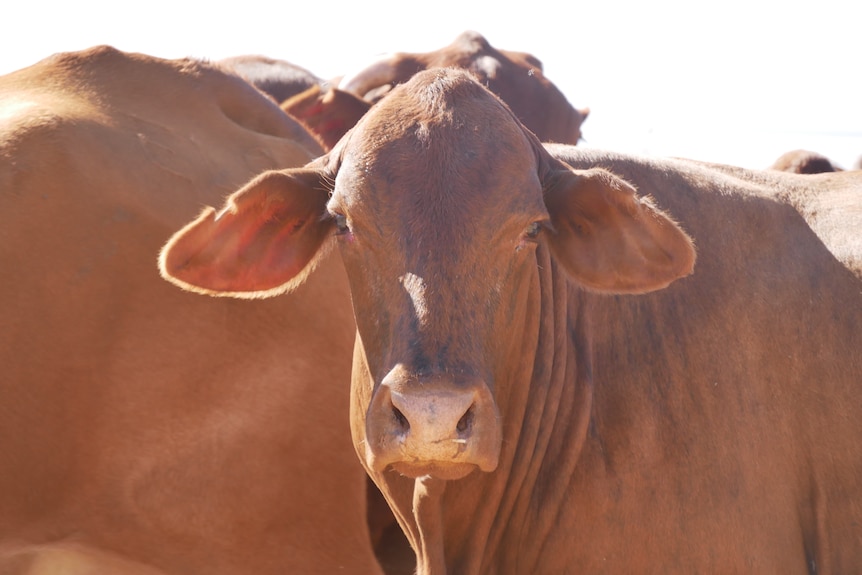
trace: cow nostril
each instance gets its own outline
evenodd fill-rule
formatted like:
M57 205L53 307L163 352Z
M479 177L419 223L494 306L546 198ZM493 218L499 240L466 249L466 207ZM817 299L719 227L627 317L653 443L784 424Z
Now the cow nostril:
M474 418L474 406L471 406L459 420L456 426L456 429L459 434L464 434L470 431L472 427Z
M392 410L394 418L399 428L402 433L406 433L410 429L410 425L408 420L398 408L393 405Z

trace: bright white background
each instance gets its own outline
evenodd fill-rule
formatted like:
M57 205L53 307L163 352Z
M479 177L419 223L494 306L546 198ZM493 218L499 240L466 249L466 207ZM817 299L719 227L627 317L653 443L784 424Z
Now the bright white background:
M325 78L343 75L377 54L395 51L426 51L447 45L464 29L481 31L495 47L531 52L543 61L545 73L577 107L590 107L591 113L583 128L586 145L648 154L681 156L764 169L785 151L801 147L822 153L848 169L862 156L862 2L847 0L701 2L669 0L499 1L443 0L375 2L368 0L269 0L217 1L151 0L139 2L41 1L14 0L3 7L0 28L0 75L27 66L55 52L77 50L100 44L167 58L191 56L214 59L241 54L261 54L291 61Z

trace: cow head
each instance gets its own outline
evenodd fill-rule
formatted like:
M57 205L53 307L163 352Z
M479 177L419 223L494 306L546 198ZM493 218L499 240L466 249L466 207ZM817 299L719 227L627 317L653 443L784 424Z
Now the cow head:
M411 477L461 478L477 469L490 472L497 466L502 437L501 404L507 393L499 388L508 376L508 357L523 338L538 297L537 249L547 250L568 276L589 290L630 294L657 289L690 272L695 258L691 242L680 229L624 181L603 170L576 171L551 157L498 98L461 70L439 69L420 73L376 105L332 151L304 168L264 173L233 195L220 213L210 209L174 236L160 257L162 275L183 287L215 295L262 297L287 291L304 277L329 246L337 244L349 278L358 332L354 361L352 424L357 450L372 475L391 468Z
M575 109L562 92L544 75L542 62L530 53L497 49L482 35L473 31L466 31L458 36L450 45L428 53L397 53L384 56L355 73L344 75L339 84L339 88L357 95L369 101L379 101L396 85L406 82L417 72L434 68L457 67L470 71L478 81L506 102L518 118L544 142L555 142L576 145L581 139L581 126L588 116L590 109Z

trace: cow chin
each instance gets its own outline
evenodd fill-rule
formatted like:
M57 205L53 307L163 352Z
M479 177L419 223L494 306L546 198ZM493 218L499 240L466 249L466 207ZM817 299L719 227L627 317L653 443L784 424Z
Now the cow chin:
M365 439L365 467L375 473L382 473L389 468L400 474L414 479L427 476L443 480L454 480L463 478L477 470L484 472L492 472L497 468L500 450L499 441L492 441L483 449L476 445L471 446L465 451L454 450L444 446L456 444L460 447L464 445L461 441L445 441L432 444L406 445L400 441L375 443Z
M502 429L495 401L486 382L478 377L460 376L456 379L448 372L419 375L399 364L389 372L374 392L367 408L365 422L365 456L367 468L378 474L389 468L409 477L430 476L441 479L458 479L467 475L477 468L485 473L496 470L500 454Z
M400 462L392 464L392 469L402 475L414 479L427 476L435 479L444 480L456 480L464 478L475 470L478 466L472 463L455 463L436 461L428 462Z

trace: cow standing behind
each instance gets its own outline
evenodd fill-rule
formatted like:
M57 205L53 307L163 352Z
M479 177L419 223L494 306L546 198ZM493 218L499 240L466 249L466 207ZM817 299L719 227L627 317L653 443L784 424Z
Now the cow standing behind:
M842 171L842 168L838 167L827 157L819 153L802 149L797 149L782 154L768 169L803 174L812 174Z
M0 461L0 573L7 575L181 575L382 573L372 552L365 515L366 477L351 448L347 419L350 360L355 332L343 268L337 258L322 261L314 278L287 298L247 302L195 297L160 280L154 255L177 227L261 170L302 165L322 152L313 139L272 102L240 80L194 60L168 61L101 47L78 53L60 54L0 79Z
M358 71L348 74L339 80L337 86L310 85L307 89L281 101L282 108L316 135L327 152L352 127L373 104L383 98L395 86L408 80L417 72L432 68L458 67L469 71L484 85L506 102L528 129L532 130L541 141L576 144L582 139L581 126L588 116L590 109L575 109L559 89L544 75L541 61L531 54L494 48L480 33L468 31L458 36L450 45L427 53L396 53L385 56ZM275 81L284 73L277 69ZM262 79L257 79L257 85L262 85Z
M862 335L861 175L852 173L804 176L540 145L499 100L461 71L435 70L418 74L379 103L332 152L301 169L264 173L235 193L221 212L208 211L177 234L162 254L162 272L171 280L198 292L256 297L296 289L327 247L336 242L351 284L358 335L354 356L351 419L356 452L386 496L419 556L419 574L628 573L848 573L862 569ZM654 205L669 208L698 244L698 268L688 236Z
M589 109L575 109L563 93L544 75L542 61L530 53L495 48L483 35L474 31L464 31L449 45L437 50L423 53L410 53L400 52L384 56L361 70L344 75L337 87L376 103L398 85L407 81L417 72L437 68L457 67L468 71L482 84L508 104L519 120L543 142L555 142L575 145L582 139L581 126L589 114Z
M221 69L236 74L272 98L276 103L280 103L313 87L319 87L328 83L310 71L294 63L261 55L239 55L218 60L215 64Z

